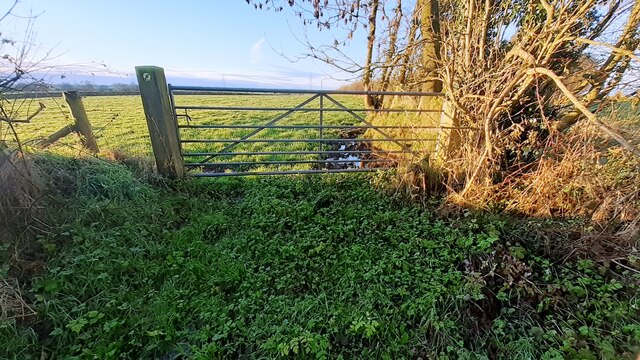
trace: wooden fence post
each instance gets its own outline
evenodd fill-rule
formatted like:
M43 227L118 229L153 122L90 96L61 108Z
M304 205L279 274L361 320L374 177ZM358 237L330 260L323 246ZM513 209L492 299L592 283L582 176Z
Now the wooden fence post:
M177 123L172 110L164 71L162 68L154 66L136 66L136 71L140 93L146 118L154 154L158 170L161 175L173 178L179 178L184 176L184 167L181 152Z
M99 148L93 134L91 125L88 119L81 97L77 91L67 91L62 94L69 107L75 123L74 129L80 135L81 141L84 147L96 154L99 152ZM59 137L67 135L65 134Z
M459 129L455 129L459 126L459 123L456 114L456 110L452 103L446 99L445 99L442 106L442 112L439 126L442 127L439 129L436 147L436 161L439 163L446 161L450 155L460 144L460 138Z

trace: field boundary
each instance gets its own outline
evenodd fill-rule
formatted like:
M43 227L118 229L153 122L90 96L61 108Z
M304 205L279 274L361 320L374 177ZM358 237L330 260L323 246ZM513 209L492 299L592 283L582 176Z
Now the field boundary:
M416 100L415 104L422 104L424 98L443 98L443 93L382 91L353 91L331 90L206 87L196 86L174 86L167 84L163 69L155 66L143 66L136 69L144 109L159 172L167 177L181 177L187 174L200 177L263 175L278 175L310 173L357 172L388 170L395 168L410 155L418 161L430 154L415 149L425 149L424 142L436 142L435 151L450 149L453 130L469 130L456 124L448 110L448 106L428 107L399 108L378 106L374 108L363 107L355 108L346 106L335 96L384 96ZM275 95L280 96L295 95L301 97L293 102L297 105L283 106L232 106L184 104L176 105L175 95ZM213 113L218 112L249 114L248 117L261 113L277 114L256 122L232 124L194 123L189 111ZM398 114L402 117L413 116L420 120L423 113L435 113L435 123L420 122L409 125L375 125L367 114ZM266 132L285 129L314 131L313 135L300 138L288 136L262 137ZM337 112L348 114L355 120L354 124L327 124L325 120L327 114ZM309 123L284 124L284 120L297 113L317 113ZM301 151L274 151L269 145L303 143L307 146ZM247 131L233 139L208 134L231 129L235 130L242 129ZM202 137L185 139L181 135L184 130L201 130ZM311 169L281 169L281 165L313 164ZM281 155L305 156L285 161L277 157ZM426 130L437 130L437 137L424 136ZM260 156L259 160L248 161L242 157L247 155ZM337 131L357 134L353 136L335 136ZM253 149L236 151L245 144L253 144ZM185 150L184 146L194 145L201 146L196 150ZM393 135L392 131L402 131L410 136ZM249 171L255 165L267 166L256 171ZM332 136L327 136L327 130L332 130ZM222 148L215 148L215 144L223 144ZM391 146L379 146L385 142Z
M65 91L52 90L51 92L32 92L10 93L3 93L2 95L5 99L9 100L26 99L38 99L55 98L59 98L63 97L63 92L69 92ZM82 97L101 96L139 96L141 92L137 91L129 91L111 92L89 91L76 91L77 94Z

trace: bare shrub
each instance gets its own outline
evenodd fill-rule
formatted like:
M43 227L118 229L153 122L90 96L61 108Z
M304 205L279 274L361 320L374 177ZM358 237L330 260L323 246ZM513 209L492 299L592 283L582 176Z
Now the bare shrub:
M7 149L0 150L0 223L11 229L20 222L25 222L30 217L37 214L38 210L36 203L40 197L45 185L39 171L30 158L23 153L16 151L11 152Z
M640 2L632 0L542 0L538 1L502 0L421 0L412 2L372 0L323 2L308 0L291 1L251 0L254 5L282 11L287 3L306 25L312 24L321 29L339 29L338 34L346 33L348 40L358 28L367 33L366 57L359 63L346 56L342 50L347 42L337 37L333 45L314 46L307 40L308 56L326 62L346 71L362 74L363 88L369 90L396 89L442 93L448 104L456 109L452 125L479 129L475 133L463 134L458 149L452 149L444 163L437 164L447 175L447 188L461 199L521 176L525 172L551 166L543 155L560 149L546 149L560 141L572 142L572 136L562 136L574 128L595 125L599 131L628 151L640 155L640 150L625 137L614 131L601 113L613 93L623 90L627 93L638 90L638 47L640 43ZM390 102L376 95L365 103L375 108Z
M21 40L0 32L0 113L0 223L11 231L3 231L0 236L9 237L12 231L28 227L33 216L37 214L37 202L44 188L44 183L37 168L27 153L16 129L22 124L31 122L45 107L37 100L24 95L35 92L49 91L47 85L41 76L51 68L47 64L49 53L43 53L37 46L34 38L33 25L36 16L18 16L12 13L19 1L13 1L6 13L0 16L0 22L13 18L26 22L25 31Z
M579 231L563 241L556 241L556 252L576 256L593 256L599 258L613 258L636 251L640 235L640 158L626 151L601 133L595 126L583 126L565 134L557 133L547 139L547 146L539 161L523 165L521 169L511 171L511 175L498 182L486 181L470 187L463 198L454 192L449 195L449 202L461 207L497 210L522 216L538 218L579 218L588 222L593 230L585 232ZM631 120L617 120L613 113L609 119L615 124L614 129L634 141L640 140L640 128Z
M17 283L15 286L11 284L4 279L0 277L0 321L18 320L37 315L32 307L23 299L22 295L17 287Z

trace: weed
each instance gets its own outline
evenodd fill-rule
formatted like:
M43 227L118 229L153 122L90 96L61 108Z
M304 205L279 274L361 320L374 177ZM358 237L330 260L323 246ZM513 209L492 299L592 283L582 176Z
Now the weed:
M51 157L40 161L68 177L54 176L49 188L62 189L61 182L74 189L63 197L53 196L59 210L52 215L50 235L41 238L43 248L49 252L48 271L35 280L32 291L46 334L14 338L28 329L14 323L3 323L3 343L9 344L3 356L14 358L23 351L36 357L42 350L58 357L139 358L178 356L201 358L255 357L348 358L474 357L525 358L555 353L577 358L588 351L598 356L635 351L639 327L634 312L633 287L608 275L600 276L596 267L584 262L563 271L519 246L499 246L505 224L497 220L479 221L467 218L457 227L437 219L422 207L397 203L369 186L369 176L348 176L222 179L209 182L190 180L172 188L152 186L135 178L125 165Z

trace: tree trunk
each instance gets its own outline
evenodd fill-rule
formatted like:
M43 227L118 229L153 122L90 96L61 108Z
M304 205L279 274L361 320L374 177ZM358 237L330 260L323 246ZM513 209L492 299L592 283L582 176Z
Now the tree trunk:
M422 57L423 75L426 79L423 87L423 91L428 92L442 92L443 84L438 74L438 68L441 63L441 53L440 55L441 42L439 6L439 0L418 0L421 10L421 33L424 43Z
M482 21L481 26L481 30L479 35L480 39L480 44L478 49L479 53L479 63L484 71L485 66L486 42L488 35L488 31L490 16L491 12L492 0L485 0L484 12Z
M402 85L405 85L408 75L410 71L410 65L409 63L411 58L414 53L417 46L416 41L416 37L420 23L420 16L421 12L420 5L416 4L412 18L410 26L409 33L407 41L407 46L403 53L400 63L401 68L398 83Z
M397 62L393 59L396 57L396 45L397 37L402 17L402 0L397 0L397 5L394 16L389 28L389 43L386 55L381 77L381 85L380 89L384 91L388 90L392 71Z
M379 4L379 0L371 0L369 4L370 12L368 22L369 31L367 39L368 40L367 47L367 52L364 69L363 78L363 86L365 91L372 91L372 64L373 50L376 38L376 29L377 15ZM381 106L381 101L375 96L369 95L365 95L365 107L377 109Z
M467 23L465 35L464 54L464 62L465 70L469 71L471 64L472 54L473 50L472 49L471 42L473 30L473 21L476 17L475 4L475 0L468 0L467 13Z

